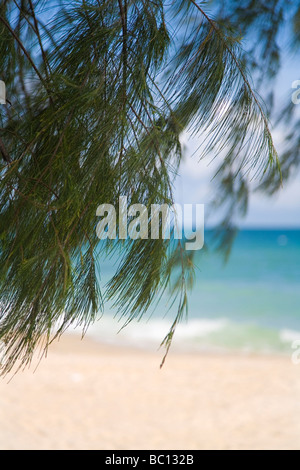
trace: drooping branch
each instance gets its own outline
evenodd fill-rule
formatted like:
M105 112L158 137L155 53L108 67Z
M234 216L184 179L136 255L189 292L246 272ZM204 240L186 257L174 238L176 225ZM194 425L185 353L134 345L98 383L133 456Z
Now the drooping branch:
M37 36L40 48L44 63L45 67L45 71L48 81L49 79L49 77L48 68L50 73L50 66L44 49L41 37L38 22L35 13L34 7L32 1L33 0L29 0L30 7L32 14L33 19L35 27L35 32Z
M123 44L122 49L123 74L123 86L122 84L123 92L123 106L122 104L123 112L123 120L125 119L126 113L127 91L127 70L128 54L127 33L128 35L127 28L127 0L124 0L124 7L122 1L123 0L118 0L121 19L122 25L122 40ZM124 150L125 127L123 121L121 140L121 146L119 159L120 177L122 172L122 162ZM121 176L120 178L120 186L121 184Z
M249 93L256 105L259 111L261 117L263 121L268 139L270 143L272 150L272 154L275 156L277 168L281 173L280 166L279 157L274 144L268 121L260 103L257 98L241 65L239 61L227 41L225 36L221 33L220 29L214 20L211 19L206 13L198 4L195 0L189 0L197 9L203 16L213 29L223 44L225 49L227 50L235 64ZM282 180L282 174L281 177Z

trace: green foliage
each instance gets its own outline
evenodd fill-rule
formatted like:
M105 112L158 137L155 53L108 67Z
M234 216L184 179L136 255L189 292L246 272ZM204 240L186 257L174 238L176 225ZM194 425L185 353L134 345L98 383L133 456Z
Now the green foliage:
M0 74L7 85L9 104L1 109L1 129L0 140L8 155L0 164L0 294L1 298L0 337L5 344L4 373L10 371L16 362L21 365L29 363L37 343L47 344L73 323L86 328L102 310L104 301L111 300L127 323L134 318L139 318L167 288L178 302L178 313L164 342L168 350L177 324L187 309L187 289L192 284L194 267L191 255L174 241L144 240L122 243L121 251L116 243L99 244L96 234L96 208L101 203L117 204L120 195L128 195L128 205L138 202L147 205L173 202L172 185L182 158L180 135L185 129L202 136L201 158L221 155L222 163L217 178L231 202L224 219L228 227L235 207L245 210L247 199L244 195L249 175L274 175L278 173L278 160L263 105L252 89L240 45L240 38L228 24L213 20L203 8L205 2L185 1L174 2L134 0L78 0L70 2L21 1L7 0L0 5ZM104 293L100 292L98 257L117 251L121 263Z

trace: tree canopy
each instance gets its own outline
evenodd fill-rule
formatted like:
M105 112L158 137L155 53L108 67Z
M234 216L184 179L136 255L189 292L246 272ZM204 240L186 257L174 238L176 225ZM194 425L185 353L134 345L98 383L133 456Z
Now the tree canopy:
M9 372L17 360L22 365L28 364L38 343L45 345L72 324L81 326L84 331L103 309L106 301L112 301L126 324L134 318L140 318L166 289L170 289L172 302L178 301L178 313L163 344L169 347L177 324L186 311L188 287L192 285L194 268L191 254L173 240L142 240L99 243L96 233L96 210L99 203L110 203L117 207L120 196L127 195L130 204L141 203L147 206L173 202L173 184L183 156L181 136L184 131L200 136L199 158L222 157L215 183L224 216L221 224L226 240L234 228L232 221L236 212L244 213L247 208L250 180L256 179L258 188L271 192L279 188L283 177L288 178L291 166L299 163L298 138L290 139L290 148L279 158L273 143L267 108L255 90L250 76L258 72L262 60L270 78L275 74L280 55L276 43L281 24L286 20L284 2L229 1L205 2L190 0L163 1L127 0L75 0L71 2L36 0L2 0L0 7L0 79L6 82L8 103L0 108L0 194L0 337L4 346L3 373ZM99 276L101 269L99 254L108 256L117 252L120 263L104 292L100 289ZM294 25L295 42L298 38L300 2L293 2L288 18ZM254 29L258 41L253 43L253 52L243 49L243 37Z

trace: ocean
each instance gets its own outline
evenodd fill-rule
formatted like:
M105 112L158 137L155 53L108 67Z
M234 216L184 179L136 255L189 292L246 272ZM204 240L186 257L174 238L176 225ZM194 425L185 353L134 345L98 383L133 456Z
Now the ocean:
M224 264L224 258L210 248L210 233L206 233L206 243L207 249L196 252L195 263L197 267L194 287L189 296L188 318L177 327L172 346L174 350L223 352L292 354L293 341L300 340L300 230L282 230L241 230L235 241L228 261ZM167 314L165 305L161 303L158 308L139 321L133 321L123 329L124 319L115 318L115 312L107 308L103 316L89 328L88 335L103 342L157 350L170 327L175 313L174 309ZM103 280L112 273L112 266L106 263L102 269Z

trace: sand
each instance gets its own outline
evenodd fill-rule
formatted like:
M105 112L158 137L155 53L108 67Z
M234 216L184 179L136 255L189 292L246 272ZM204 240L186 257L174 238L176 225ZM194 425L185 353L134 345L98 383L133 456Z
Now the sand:
M289 357L190 354L171 351L164 368L159 370L162 351L158 353L103 345L86 338L82 341L76 335L65 335L61 340L50 347L48 357L42 361L35 373L33 366L28 370L18 373L8 384L8 377L0 380L0 450L42 449L61 450L99 449L104 450L154 450L237 449L300 449L300 366L293 365Z

